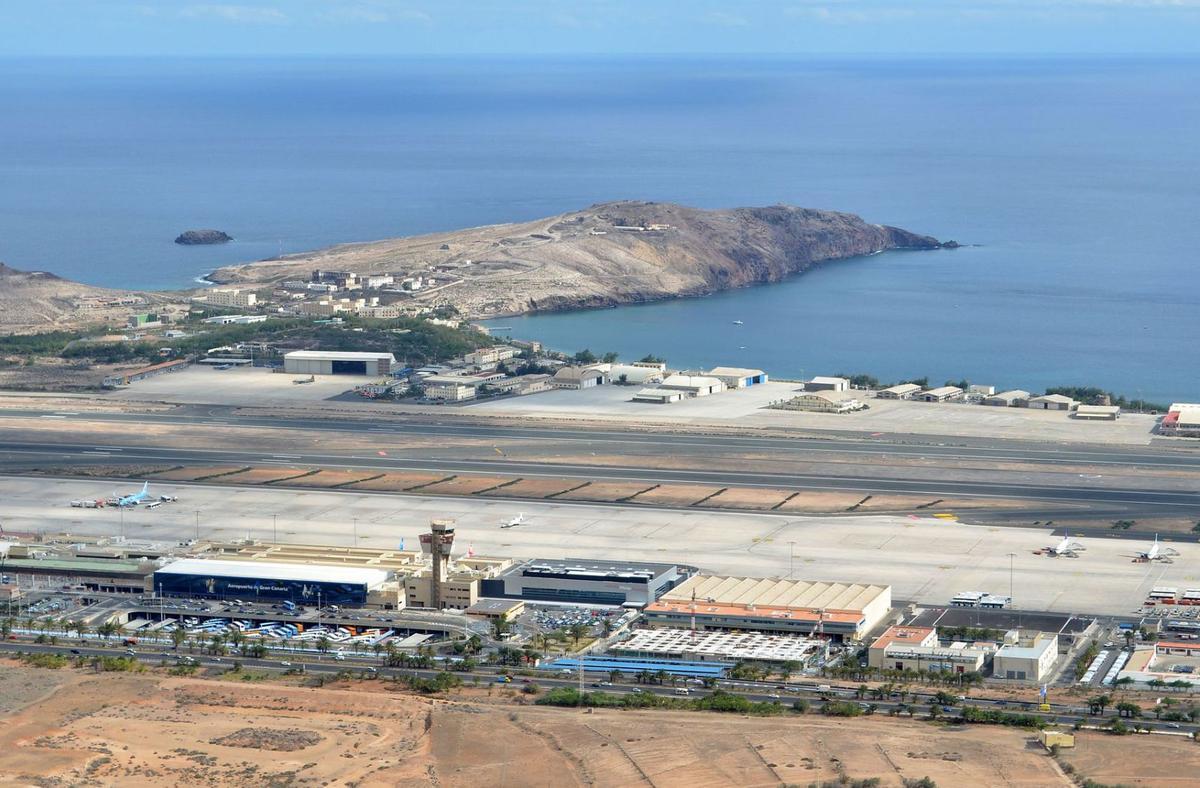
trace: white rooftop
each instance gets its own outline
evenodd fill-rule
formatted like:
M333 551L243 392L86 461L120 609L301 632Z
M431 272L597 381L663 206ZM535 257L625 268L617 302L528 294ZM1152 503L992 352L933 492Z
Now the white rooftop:
M692 631L687 629L666 628L662 629L644 629L635 631L630 638L613 646L614 651L669 655L682 654L732 659L746 659L770 661L802 661L824 647L822 641L793 636L768 635L756 632L712 631Z
M317 350L298 350L285 353L285 358L313 360L377 360L382 358L394 361L394 354L386 352L321 351Z
M715 367L706 373L711 376L723 376L752 377L759 376L764 374L763 370L746 368L726 367Z
M362 584L369 588L380 585L388 579L388 572L382 569L328 565L198 559L179 559L157 570L156 573L171 574L187 574L259 579Z

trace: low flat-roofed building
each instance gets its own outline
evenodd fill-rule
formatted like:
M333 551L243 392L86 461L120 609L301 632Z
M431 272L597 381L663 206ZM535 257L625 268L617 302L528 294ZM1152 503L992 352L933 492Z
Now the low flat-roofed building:
M558 602L641 607L657 599L666 591L686 578L689 570L674 564L574 558L561 559L533 559L510 568L494 580L483 583L483 596Z
M1160 434L1182 437L1200 437L1200 404L1186 403L1173 403L1159 425Z
M963 390L956 386L942 386L920 392L912 397L913 399L925 402L946 402L961 399L963 395Z
M840 377L822 376L817 376L804 383L804 391L828 391L843 392L849 390L850 383L848 379Z
M693 375L674 374L665 378L657 387L661 389L677 390L682 392L689 397L697 397L720 393L725 390L725 384L719 379L714 377Z
M739 389L762 384L768 382L768 376L764 371L755 369L728 367L716 367L704 373L710 377L714 377L722 381L727 389Z
M1158 641L1152 645L1137 646L1118 675L1118 679L1131 679L1135 685L1148 686L1152 681L1175 682L1188 682L1193 690L1200 685L1200 642L1166 641Z
M904 383L880 390L875 397L882 399L910 399L922 390L921 386L913 383Z
M866 405L849 391L825 391L803 392L785 402L773 406L778 409L830 413L845 413L864 409Z
M1026 407L1033 409L1052 410L1071 411L1078 407L1079 403L1070 397L1059 394L1046 394L1046 395L1028 398Z
M477 601L464 611L470 615L476 615L489 618L498 618L503 617L508 620L512 620L524 612L526 605L525 601L520 599L486 598Z
M965 643L956 642L948 646L940 646L936 629L931 627L898 626L891 627L872 643L868 650L868 664L875 669L917 672L967 673L982 671L988 652Z
M298 604L330 604L365 605L370 591L385 584L390 574L382 569L361 567L210 559L179 559L159 568L153 574L151 589L165 595L201 598L236 599L259 602L289 600Z
M1058 656L1058 636L1038 632L1028 636L1020 635L1017 642L1004 645L996 653L993 660L992 677L1019 681L1040 682L1047 678Z
M644 620L651 626L690 628L693 618L700 629L725 629L750 630L780 634L801 634L859 640L881 623L891 609L891 586L853 583L820 582L707 575L696 575L670 590L643 611Z
M982 404L989 406L1010 407L1015 407L1022 406L1026 404L1031 395L1028 391L1016 389L1014 390L1009 390L987 396L983 399Z
M425 399L453 402L474 399L477 393L478 388L487 382L480 378L452 375L435 375L423 378L420 382Z
M540 374L534 373L498 380L490 381L487 386L498 391L520 395L531 394L550 390L551 376L547 374Z
M659 404L669 404L681 401L685 397L685 393L679 390L659 388L646 388L639 391L632 396L632 401Z
M1109 420L1114 421L1118 419L1121 413L1121 407L1114 405L1097 405L1079 404L1072 414L1073 418L1084 420Z
M183 359L178 359L157 364L122 373L115 373L105 377L102 384L106 388L114 388L128 385L148 378L183 370L188 366L189 362Z
M360 352L338 351L298 350L289 352L284 355L284 368L286 373L297 374L327 375L334 374L363 375L388 375L395 360L393 354L386 352Z
M994 395L996 392L996 387L991 385L975 384L970 384L966 392L971 395L976 395L982 397L988 397Z
M749 660L760 662L794 662L804 665L814 657L827 651L827 641L788 635L774 635L745 631L698 631L670 628L637 629L627 637L609 647L608 652L642 657L704 661Z

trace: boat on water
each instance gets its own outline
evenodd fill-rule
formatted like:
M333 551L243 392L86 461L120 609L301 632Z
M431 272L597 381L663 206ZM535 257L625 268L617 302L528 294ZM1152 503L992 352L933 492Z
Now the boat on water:
M733 323L735 325L744 325L743 321L739 320L734 320Z

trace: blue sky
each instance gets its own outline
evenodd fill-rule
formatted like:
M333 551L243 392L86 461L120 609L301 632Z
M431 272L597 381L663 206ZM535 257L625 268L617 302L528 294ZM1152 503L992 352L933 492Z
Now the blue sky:
M739 0L419 0L0 0L0 55L169 55L310 54L351 55L603 53L771 53L794 54L861 53L1194 53L1200 52L1200 0Z

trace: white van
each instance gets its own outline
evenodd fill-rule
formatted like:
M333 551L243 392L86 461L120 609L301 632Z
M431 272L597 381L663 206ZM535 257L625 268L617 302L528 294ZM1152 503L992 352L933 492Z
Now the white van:
M686 687L676 687L673 694L686 696L690 694L690 690Z

